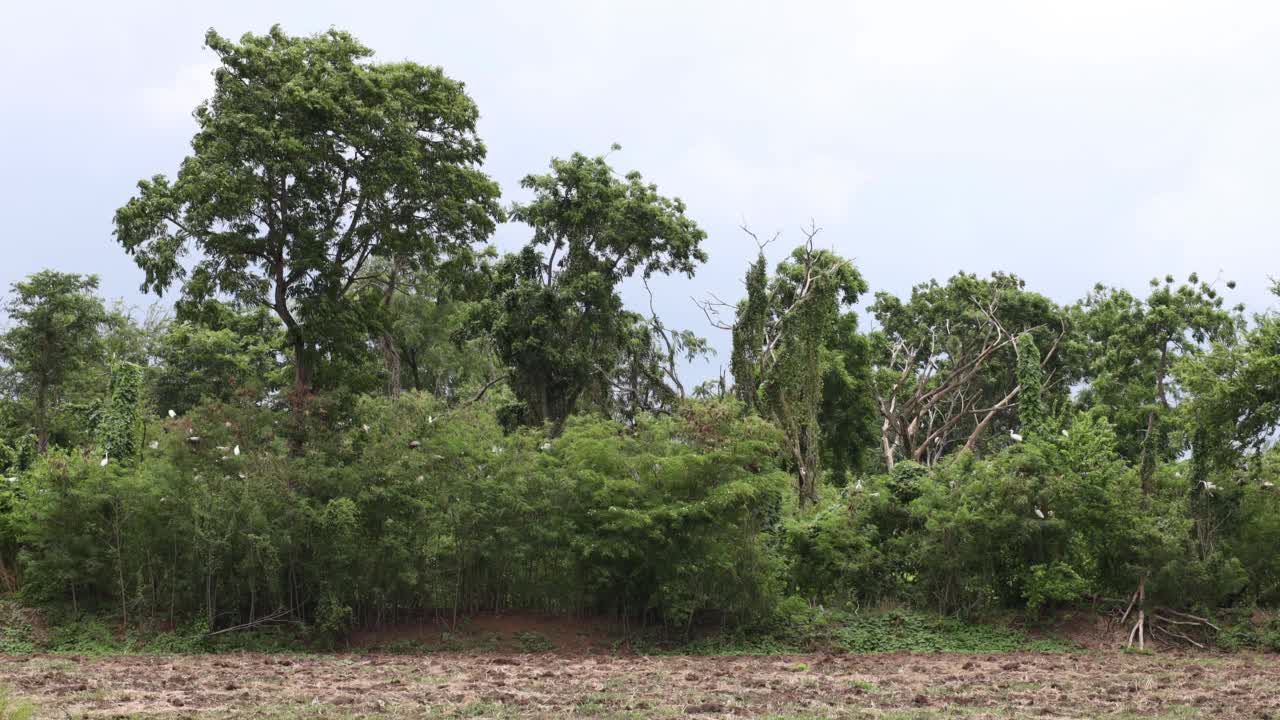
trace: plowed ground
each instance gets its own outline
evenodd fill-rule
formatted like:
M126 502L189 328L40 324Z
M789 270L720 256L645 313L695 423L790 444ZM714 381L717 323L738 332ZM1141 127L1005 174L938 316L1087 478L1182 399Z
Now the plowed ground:
M0 683L37 705L39 717L353 718L358 717L425 718L679 717L894 718L1280 718L1280 657L1260 655L1199 655L1094 652L1082 654L798 656L786 657L650 657L591 655L240 655L116 657L0 656Z

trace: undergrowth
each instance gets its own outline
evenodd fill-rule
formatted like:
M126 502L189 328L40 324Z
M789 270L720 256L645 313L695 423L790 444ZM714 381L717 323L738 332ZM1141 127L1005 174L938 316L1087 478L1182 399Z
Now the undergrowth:
M1022 631L996 622L977 624L938 615L899 610L857 613L793 606L768 626L683 640L663 640L650 636L631 641L631 650L643 654L731 655L783 655L822 651L834 651L860 654L898 652L996 653L1020 651L1047 652L1067 652L1077 650L1078 646L1065 640L1032 638Z

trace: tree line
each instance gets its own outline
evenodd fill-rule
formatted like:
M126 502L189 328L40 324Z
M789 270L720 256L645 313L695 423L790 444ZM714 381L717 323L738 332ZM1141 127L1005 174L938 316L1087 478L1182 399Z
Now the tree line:
M891 601L960 614L1105 602L1121 605L1136 634L1183 635L1192 612L1280 602L1280 499L1275 431L1280 423L1280 317L1228 304L1234 282L1163 276L1143 295L1099 285L1072 304L1058 304L1005 271L922 282L905 297L870 290L854 262L826 249L815 225L773 266L765 251L788 239L745 231L760 251L744 272L744 297L697 301L710 325L732 334L731 374L688 388L680 370L712 352L705 338L622 302L622 284L698 270L706 236L684 205L635 172L618 173L606 157L575 154L523 179L528 201L504 206L498 185L484 173L476 103L441 68L373 61L371 51L340 30L300 38L276 29L232 41L210 30L205 41L219 59L213 96L194 110L199 130L175 175L146 178L114 217L115 239L145 273L144 290L173 297L172 310L138 316L99 297L97 277L44 270L12 286L0 359L0 587L51 609L115 614L124 625L197 622L212 630L288 615L331 633L413 617L513 608L599 615L687 630L697 620L760 622L799 602L859 606ZM499 222L526 226L529 242L501 256L488 242ZM874 327L859 327L858 304L865 303Z

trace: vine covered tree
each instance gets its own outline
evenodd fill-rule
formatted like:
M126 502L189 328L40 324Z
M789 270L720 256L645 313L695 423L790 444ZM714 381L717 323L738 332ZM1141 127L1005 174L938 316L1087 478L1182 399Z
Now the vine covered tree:
M842 307L850 306L868 289L864 279L851 262L831 252L814 247L820 229L813 225L803 231L807 240L779 265L772 280L767 282L762 243L757 239L761 252L746 276L747 297L738 303L734 323L726 326L716 318L724 302L714 301L701 305L711 321L733 332L734 345L732 360L736 393L749 411L757 410L777 423L783 430L789 460L797 479L797 492L802 505L817 502L817 483L821 472L824 387L823 353L836 335Z

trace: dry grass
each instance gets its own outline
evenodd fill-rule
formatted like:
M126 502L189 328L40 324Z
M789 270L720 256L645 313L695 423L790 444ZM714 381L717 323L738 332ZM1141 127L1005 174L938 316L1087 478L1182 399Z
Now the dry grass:
M351 655L272 656L253 654L212 656L109 657L0 656L0 678L18 694L36 703L40 717L356 718L361 717L420 718L656 718L699 717L832 718L1280 718L1280 658L1264 656L1094 654L917 655L825 655L766 658L615 657L607 655L461 655L397 656Z

